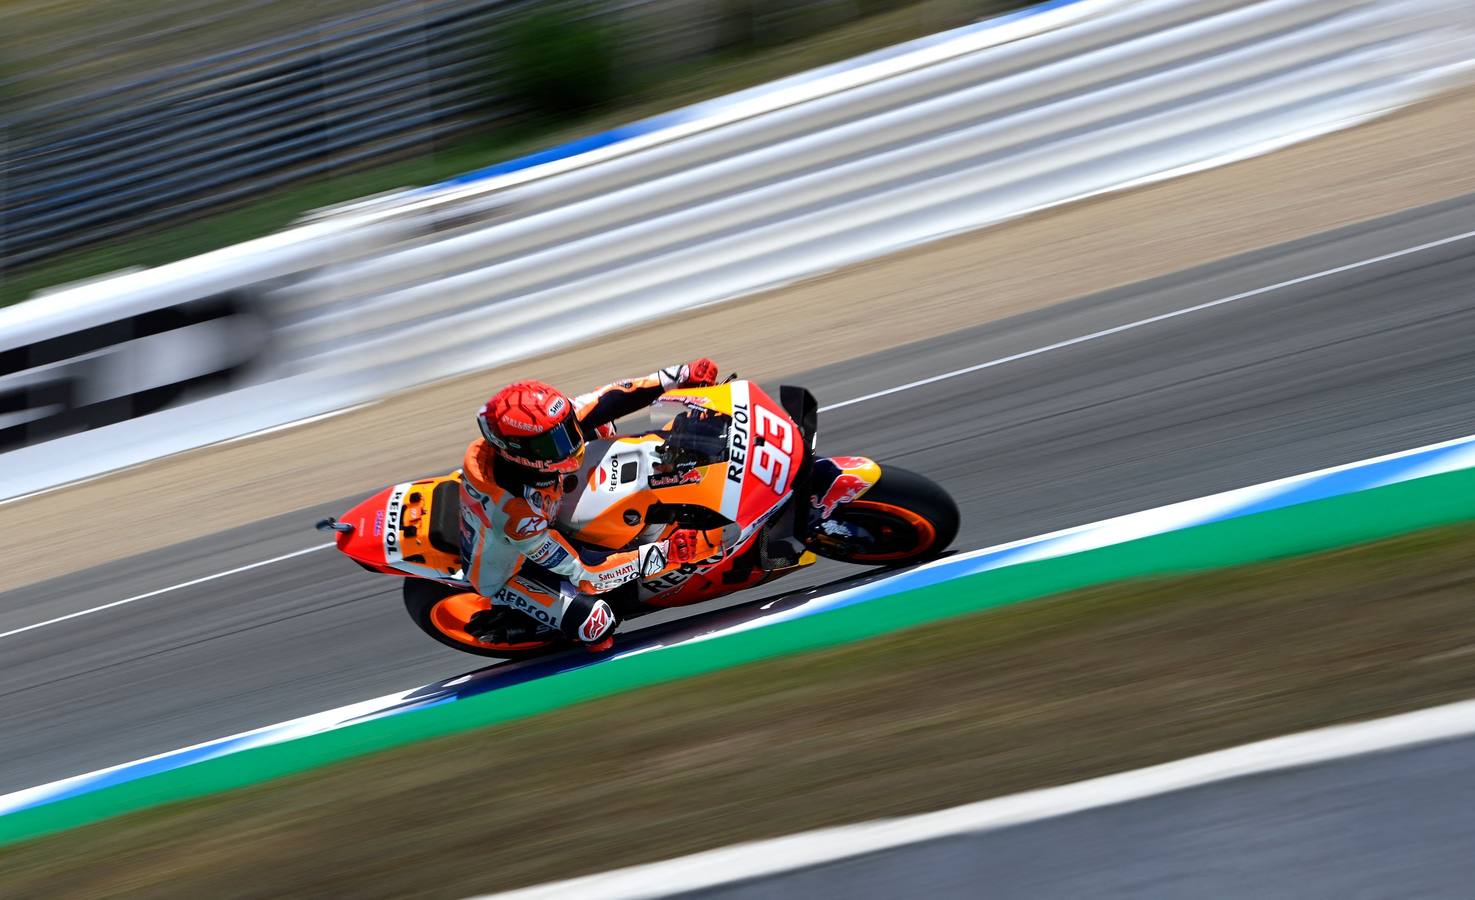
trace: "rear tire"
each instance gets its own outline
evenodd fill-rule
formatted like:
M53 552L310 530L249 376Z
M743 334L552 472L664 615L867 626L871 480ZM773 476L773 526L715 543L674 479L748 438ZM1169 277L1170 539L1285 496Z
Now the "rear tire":
M940 556L956 539L962 517L956 502L940 485L925 476L895 466L883 464L881 478L858 499L838 506L829 519L869 536L866 541L842 539L819 531L810 537L809 548L819 555L845 562L889 566L906 566Z
M538 641L515 644L489 644L478 641L464 631L464 625L473 613L490 607L490 601L470 591L419 578L406 578L403 587L403 598L407 612L418 627L436 641L457 650L484 657L515 660L544 656L568 646L565 640Z

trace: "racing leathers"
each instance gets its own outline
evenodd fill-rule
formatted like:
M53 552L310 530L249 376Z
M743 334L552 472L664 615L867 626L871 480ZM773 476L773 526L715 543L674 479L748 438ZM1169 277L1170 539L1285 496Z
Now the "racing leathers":
M709 557L721 550L720 538L713 540L705 532L681 531L668 538L625 551L606 552L577 547L550 525L574 476L539 471L498 456L493 445L481 437L468 446L463 463L461 501L461 552L466 580L496 608L514 608L529 618L520 628L499 627L501 639L537 639L539 628L555 630L573 640L602 650L619 622L615 609L600 595L638 579L659 577L688 562ZM586 439L614 436L614 421L653 403L664 391L688 385L691 376L687 365L664 369L645 377L617 382L574 398L575 414Z

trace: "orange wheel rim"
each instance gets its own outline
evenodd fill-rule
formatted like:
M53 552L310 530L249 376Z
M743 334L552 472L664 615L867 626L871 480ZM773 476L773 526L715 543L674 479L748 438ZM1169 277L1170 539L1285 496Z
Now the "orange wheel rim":
M533 650L548 646L549 641L534 641L515 643L497 643L479 641L465 630L474 614L491 608L490 600L473 592L453 594L438 601L432 608L429 615L430 622L440 633L458 642L481 649L516 651Z
M937 534L934 525L926 518L907 508L887 503L861 498L842 505L841 510L866 514L883 520L887 518L899 520L915 534L915 545L906 549L883 553L858 553L848 557L854 562L887 562L915 556L926 552L936 543ZM883 537L891 536L883 533Z

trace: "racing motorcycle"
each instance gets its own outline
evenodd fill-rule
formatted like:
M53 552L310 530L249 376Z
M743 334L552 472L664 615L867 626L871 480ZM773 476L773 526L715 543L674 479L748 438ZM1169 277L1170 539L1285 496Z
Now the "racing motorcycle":
M575 544L618 551L665 538L678 528L705 529L722 549L711 558L635 582L608 595L623 618L704 601L754 587L813 564L818 556L861 565L904 566L940 555L956 537L961 517L956 503L939 485L922 475L857 456L820 456L815 453L818 405L808 389L780 386L777 400L750 381L730 379L721 385L666 391L652 407L649 431L588 442L582 470L565 478L565 496L554 525ZM572 642L553 629L542 629L535 640L499 644L480 640L466 631L473 617L492 605L464 579L460 535L461 471L392 485L335 518L319 521L318 529L334 532L337 548L369 571L406 577L403 601L412 620L434 640L463 652L505 659L525 658L568 648ZM517 577L539 579L538 567L525 560ZM556 592L558 576L543 572L543 584Z

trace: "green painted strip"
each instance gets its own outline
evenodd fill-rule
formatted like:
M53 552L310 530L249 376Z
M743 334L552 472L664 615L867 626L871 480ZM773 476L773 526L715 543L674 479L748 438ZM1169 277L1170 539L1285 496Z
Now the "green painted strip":
M1434 526L1475 519L1475 470L1465 470L1151 537L1070 556L999 569L756 630L626 658L448 704L206 761L0 818L0 845L75 827L128 812L232 789L305 771L365 753L530 716L615 693L768 658L857 641L907 627L1113 581L1212 569L1325 550Z

